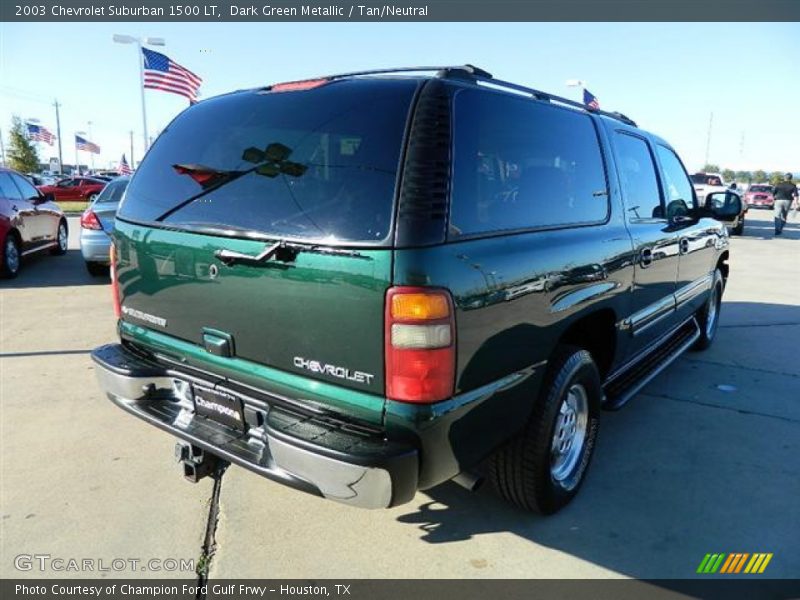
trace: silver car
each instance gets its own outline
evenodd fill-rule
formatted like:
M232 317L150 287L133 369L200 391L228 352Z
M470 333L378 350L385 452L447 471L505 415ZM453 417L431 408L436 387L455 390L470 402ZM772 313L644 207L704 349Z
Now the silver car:
M94 276L103 276L108 274L109 256L111 240L110 234L113 229L115 216L122 196L130 180L129 176L121 176L110 181L91 205L83 213L80 220L81 227L80 242L81 252L89 273Z

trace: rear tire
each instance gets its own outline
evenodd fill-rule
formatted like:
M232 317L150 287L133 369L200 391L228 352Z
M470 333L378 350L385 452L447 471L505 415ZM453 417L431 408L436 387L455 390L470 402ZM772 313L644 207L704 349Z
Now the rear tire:
M85 263L88 273L94 277L101 277L109 275L109 268L107 265L100 263L87 261Z
M706 350L712 345L715 338L719 323L722 296L724 289L724 282L720 269L715 269L711 291L703 307L697 312L696 317L700 330L700 336L692 347L693 350L700 351Z
M62 220L59 222L56 239L57 245L50 250L50 254L53 255L60 256L66 254L68 247L68 231L66 221Z
M10 231L7 235L4 245L3 259L0 265L0 275L9 279L16 277L19 271L21 263L21 256L19 244L14 232Z
M745 223L745 219L743 215L742 217L738 224L731 231L732 235L736 235L739 236L743 235Z
M489 478L501 496L521 508L546 514L555 513L571 501L577 494L592 456L597 436L602 390L600 376L590 353L577 347L564 346L558 348L552 358L541 393L526 428L492 457L489 466Z

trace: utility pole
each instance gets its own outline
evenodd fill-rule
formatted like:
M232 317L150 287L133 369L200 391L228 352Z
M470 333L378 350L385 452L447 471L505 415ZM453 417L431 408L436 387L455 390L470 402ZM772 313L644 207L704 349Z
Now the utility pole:
M6 157L4 143L3 139L2 130L0 130L0 152L2 156L2 161L0 164L5 167L6 165Z
M713 112L711 112L710 117L708 130L707 141L706 151L705 158L705 163L704 167L709 164L710 152L711 135L712 131L713 117Z
M60 120L59 109L60 105L56 98L53 105L55 108L56 113L57 133L58 146L59 166L59 175L63 174L62 140L61 137Z
M132 130L129 131L130 139L130 162L129 164L131 169L134 169L134 143L133 141L134 131Z

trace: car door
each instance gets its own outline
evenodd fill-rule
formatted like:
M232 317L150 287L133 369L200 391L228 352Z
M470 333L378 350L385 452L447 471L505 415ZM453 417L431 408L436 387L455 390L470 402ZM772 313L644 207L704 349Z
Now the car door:
M706 218L696 218L695 206L697 202L691 182L681 161L673 149L662 143L656 143L656 155L660 163L663 191L666 202L666 215L678 237L679 249L679 261L675 295L676 299L676 310L680 318L687 318L699 308L712 284L714 267L717 253L716 248L721 229L716 221Z
M674 325L675 293L679 261L679 242L677 233L671 226L666 216L661 187L651 144L646 138L627 130L616 130L612 136L615 149L617 168L624 205L626 222L633 242L634 254L634 288L631 314L626 321L631 338L629 342L628 354L637 354L656 341Z
M43 203L43 196L34 186L23 177L15 173L9 174L23 197L30 204L31 210L28 218L35 242L51 242L55 240L57 236L57 230L60 217L59 213L51 209L48 205Z
M78 179L72 178L59 182L56 186L55 195L57 200L64 201L76 200L79 199L79 188L80 180Z
M8 203L10 216L10 224L13 229L17 230L20 236L22 244L22 251L29 249L35 242L35 231L34 222L32 218L33 212L33 204L23 198L22 194L11 178L11 174L7 172L0 172L0 194L5 198Z

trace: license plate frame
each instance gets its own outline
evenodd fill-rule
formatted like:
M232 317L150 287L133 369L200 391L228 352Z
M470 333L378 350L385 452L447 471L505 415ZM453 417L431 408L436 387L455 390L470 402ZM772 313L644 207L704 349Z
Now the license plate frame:
M241 398L229 393L194 384L191 391L196 414L240 432L245 432L247 428L244 416L244 403Z

